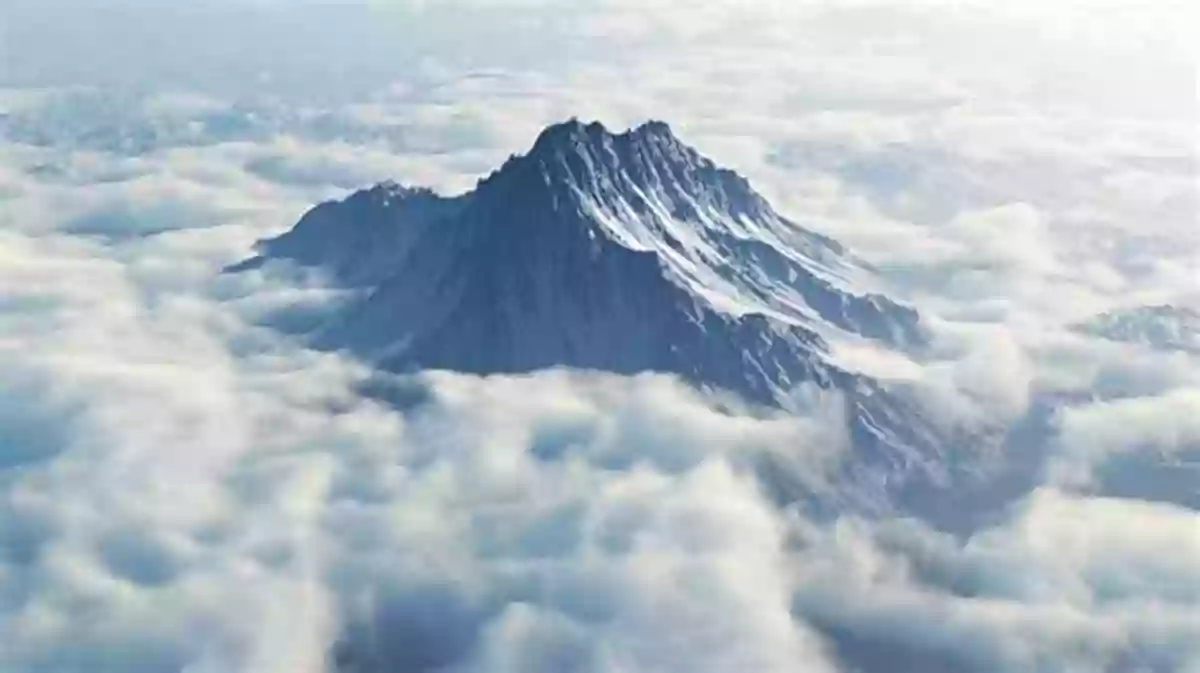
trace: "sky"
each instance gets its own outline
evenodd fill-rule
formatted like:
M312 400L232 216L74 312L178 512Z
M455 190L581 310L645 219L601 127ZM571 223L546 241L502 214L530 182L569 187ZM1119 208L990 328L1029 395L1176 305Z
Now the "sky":
M1193 9L1185 2L818 2L483 0L355 3L217 0L180 7L129 0L0 0L0 636L0 670L19 673L132 672L782 672L1200 672L1200 350L1103 339L1077 327L1098 315L1163 305L1200 312L1197 79ZM864 347L838 348L838 361L909 388L946 422L1004 427L1029 468L1017 493L961 531L909 516L844 512L823 518L771 499L761 465L784 469L814 492L837 495L837 467L853 459L833 403L820 400L807 415L731 412L665 376L616 377L563 371L483 378L439 372L390 383L418 401L396 409L361 393L378 376L343 355L310 351L272 326L309 324L337 308L340 293L301 273L220 275L221 267L249 256L254 241L287 230L312 204L385 179L457 193L530 144L542 125L574 116L619 128L665 118L685 142L745 176L788 218L841 241L877 268L894 296L917 307L936 338L920 358ZM1020 428L1044 415L1047 435L1028 441Z

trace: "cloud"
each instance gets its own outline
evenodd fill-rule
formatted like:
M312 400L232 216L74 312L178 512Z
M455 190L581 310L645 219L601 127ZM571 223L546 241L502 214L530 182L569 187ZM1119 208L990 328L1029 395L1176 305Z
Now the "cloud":
M1197 388L1181 387L1161 394L1077 405L1063 409L1058 418L1058 450L1048 467L1048 480L1071 488L1156 501L1175 503L1200 510L1200 429L1196 421L1200 394Z
M1025 499L1005 522L977 533L963 544L914 522L874 523L846 521L831 530L805 531L795 565L799 587L795 611L833 636L847 662L871 670L926 671L1191 671L1200 664L1193 613L1195 604L1197 536L1195 512L1186 509L1114 499L1076 497L1041 488Z
M68 232L71 216L0 236L5 302L0 327L4 398L0 442L0 638L16 645L0 654L0 664L13 670L382 671L388 670L513 671L779 670L1050 671L1188 670L1196 665L1194 510L1043 488L1018 497L1011 512L958 538L916 521L811 515L802 507L781 508L770 480L784 469L802 490L839 501L838 465L848 458L836 420L818 403L812 416L764 416L716 404L672 380L559 372L482 379L443 372L388 382L337 356L310 352L258 324L304 299L318 312L326 299L309 282L276 272L215 280L213 274L295 206L290 186L269 187L244 172L246 150L218 147L151 156L143 174L113 184L104 199L80 199L79 212L115 199L141 209L175 193L162 172L192 181L222 204L269 196L252 214L217 215L222 224L141 234L136 221L102 239ZM1040 375L1039 363L1003 325L947 331L943 365L909 360L907 374L941 394L946 417L1019 417ZM1147 423L1120 422L1128 442L1179 436L1150 422L1188 398L1168 393L1063 416L1061 461L1077 448L1091 461L1124 450L1127 441L1100 427L1116 410ZM14 205L32 209L66 186L31 180Z
M214 284L225 227L164 231L149 240L118 235L109 241L38 229L3 236L5 307L0 323L0 367L5 382L0 484L0 633L6 643L0 667L13 670L332 670L334 658L347 670L448 667L452 670L650 670L654 668L789 670L799 661L830 670L820 640L789 615L778 514L756 481L757 455L775 453L814 481L840 448L819 420L742 416L721 411L677 382L552 372L528 377L483 379L441 373L398 385L422 388L425 401L402 415L358 393L369 377L358 365L291 346L284 336L253 325L278 288L253 275ZM139 179L121 183L135 193L145 188ZM175 272L169 279L154 268L169 264Z
M471 381L457 377L445 380L446 408L416 419L413 445L427 469L409 472L391 493L413 505L373 507L355 497L336 508L333 522L346 536L337 549L381 547L378 565L365 556L346 569L345 582L382 581L397 585L347 633L346 647L373 661L374 670L443 666L466 650L478 648L463 670L488 670L509 660L517 669L594 671L665 667L698 670L788 670L799 660L820 669L820 645L788 615L778 518L751 478L718 452L724 446L749 448L774 434L762 435L756 424L731 418L743 430L732 432L701 406L677 406L662 392L675 385L662 381L589 383L539 376L518 380ZM421 627L409 624L427 600L452 611L443 635L429 634L414 651L401 639L372 652L368 632L405 633ZM662 435L656 427L681 427L659 416L685 413L696 422L694 436ZM455 635L468 643L449 653L424 651ZM449 420L468 434L446 433Z
M608 671L1113 671L1200 671L1195 470L1196 358L1096 340L1067 327L1110 307L1196 300L1194 101L1182 100L1175 49L1131 50L1153 24L1104 40L1109 19L1023 3L1013 8L797 4L645 7L595 2L568 21L553 3L398 4L381 13L301 9L285 31L266 14L199 13L181 24L240 46L234 64L197 38L141 57L164 40L162 16L85 11L6 43L9 82L102 84L126 75L200 93L4 92L0 181L0 635L0 669L18 671ZM971 522L946 533L930 522L857 513L842 469L855 463L828 399L796 418L758 414L659 377L620 378L574 372L482 378L442 373L384 380L353 362L303 349L288 336L320 322L340 296L295 269L217 278L256 239L288 227L313 202L385 176L455 192L530 142L541 124L577 114L617 126L666 117L687 141L746 174L797 222L836 236L881 268L892 291L919 304L936 338L929 352L902 357L861 344L838 344L843 361L903 383L941 423L991 423L1008 438L997 456L970 442L942 458L980 471L925 498ZM32 58L96 18L80 48L100 38L126 50ZM490 43L519 32L544 38Z

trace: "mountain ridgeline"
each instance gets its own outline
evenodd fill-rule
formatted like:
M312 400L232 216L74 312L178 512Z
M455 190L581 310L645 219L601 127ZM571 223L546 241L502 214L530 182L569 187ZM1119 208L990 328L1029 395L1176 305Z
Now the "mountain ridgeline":
M937 472L940 440L916 410L872 379L834 365L830 352L831 340L867 340L899 348L918 346L924 339L917 312L884 296L872 271L838 243L780 216L740 175L719 167L679 140L664 122L650 122L620 134L573 120L545 128L527 154L512 157L468 193L449 197L387 183L312 208L290 232L257 244L258 255L230 269L241 272L278 259L324 270L335 283L359 290L356 299L310 337L316 347L347 351L392 373L438 368L477 374L529 372L554 366L630 374L649 371L675 374L698 387L733 392L757 404L786 407L802 383L844 394L852 440L892 467Z

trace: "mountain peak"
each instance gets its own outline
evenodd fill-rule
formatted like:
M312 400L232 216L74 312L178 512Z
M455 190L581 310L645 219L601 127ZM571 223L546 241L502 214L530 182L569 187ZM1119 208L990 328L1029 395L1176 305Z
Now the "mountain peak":
M595 146L618 141L629 141L642 142L658 140L676 144L680 142L668 124L660 120L649 120L637 126L616 134L598 120L584 122L575 117L549 125L540 132L527 156L535 156L567 150L576 150L582 146Z
M871 272L838 244L780 216L745 180L678 140L664 121L650 121L615 135L600 123L573 119L545 128L527 155L515 156L469 192L453 197L414 198L412 190L387 184L311 210L292 231L260 244L260 259L279 258L322 269L340 285L356 289L346 308L310 333L312 346L353 352L385 371L444 369L482 374L517 373L558 366L630 374L649 371L672 373L700 387L732 391L756 403L789 407L794 387L809 384L845 393L851 434L888 464L909 464L935 432L876 382L838 366L829 345L836 339L873 339L886 343L919 344L922 336L917 312L870 290Z
M892 343L920 344L919 316L871 290L875 280L868 269L834 241L804 229L779 215L742 177L719 166L676 138L667 122L651 120L615 134L599 122L574 118L545 127L527 154L514 156L467 193L451 199L389 182L313 210L289 233L259 246L266 257L283 257L328 269L342 282L357 286L373 286L394 275L408 288L430 283L408 277L414 259L447 261L445 286L494 286L499 278L511 279L512 295L493 299L524 305L530 301L529 288L581 284L617 303L627 299L616 291L634 265L646 284L665 283L680 292L669 304L687 313L694 307L736 320L756 314L785 330L795 327L827 333L835 331ZM382 340L395 342L389 329L375 331ZM380 315L395 315L395 307L383 307ZM588 274L602 270L610 275L588 279ZM558 324L546 327L551 331L572 327ZM577 354L559 364L577 364Z
M889 343L918 344L922 339L917 313L873 292L877 282L870 271L841 246L782 217L738 173L722 168L676 137L667 122L651 120L616 134L599 122L574 118L545 127L527 154L513 156L466 194L452 198L386 184L314 210L290 233L262 245L265 254L324 266L343 282L368 286L390 275L403 275L408 253L417 243L426 258L455 257L474 270L495 267L497 274L535 274L551 267L565 274L551 283L586 282L605 293L605 282L579 280L606 255L648 261L661 281L676 287L697 304L727 316L765 315L782 325L840 331ZM560 265L573 251L587 252L569 268ZM513 282L520 287L536 286L541 280ZM336 262L318 262L321 256L338 258ZM345 227L349 223L369 223L373 226ZM469 284L456 275L455 284Z
M651 119L638 126L631 129L624 134L640 140L654 140L663 141L674 144L682 144L667 122L655 119Z

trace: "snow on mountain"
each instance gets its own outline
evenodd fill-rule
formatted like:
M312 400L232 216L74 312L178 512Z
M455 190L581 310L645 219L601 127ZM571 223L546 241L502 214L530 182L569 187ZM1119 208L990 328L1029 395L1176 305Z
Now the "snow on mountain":
M311 338L318 347L348 350L388 371L447 369L481 374L525 372L559 366L632 374L647 371L674 373L700 387L732 391L756 403L787 407L801 383L844 394L852 442L871 457L860 476L883 490L916 473L925 481L944 482L946 466L937 457L947 441L912 405L868 377L835 366L828 355L830 338L869 340L901 347L923 342L918 313L877 293L872 271L840 245L781 216L738 174L721 168L680 141L664 122L650 122L620 134L573 120L545 128L527 154L512 158L468 193L451 197L387 183L314 208L290 232L258 244L259 256L232 268L242 271L276 258L322 268L341 284L361 289L361 296Z
M1158 350L1175 350L1200 354L1200 312L1186 308L1167 305L1134 307L1102 314L1076 327L1083 332L1114 341L1142 344Z

